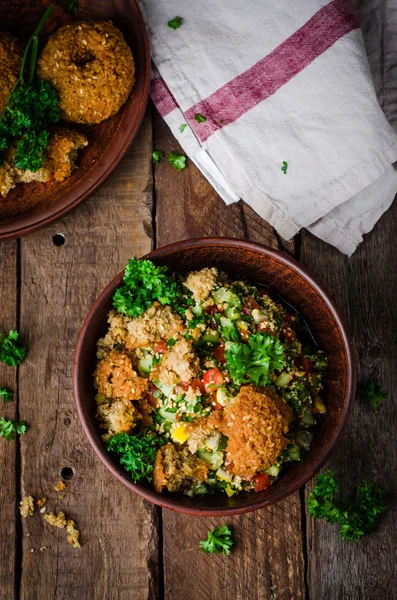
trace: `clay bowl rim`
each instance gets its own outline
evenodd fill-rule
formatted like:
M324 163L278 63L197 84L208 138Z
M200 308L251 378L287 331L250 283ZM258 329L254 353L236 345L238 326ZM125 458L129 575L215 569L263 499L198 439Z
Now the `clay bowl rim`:
M118 469L110 455L99 444L90 430L89 424L90 419L85 416L83 408L84 400L80 395L79 386L80 367L85 344L86 332L96 312L121 283L124 271L120 273L106 286L93 305L82 327L77 343L74 359L73 384L76 407L84 432L96 454L113 475L129 489L149 501L164 508L170 509L180 513L198 516L229 516L242 514L267 507L288 497L306 484L322 468L339 441L351 413L355 395L357 370L353 345L347 332L344 320L335 304L315 278L294 259L270 247L261 244L233 238L221 237L209 237L184 240L161 247L143 256L144 259L166 259L168 255L180 251L205 246L219 247L219 245L244 249L259 253L264 257L270 256L296 271L300 276L304 277L325 303L334 318L341 335L346 352L347 364L347 390L344 408L338 423L335 433L318 458L307 470L289 485L270 498L241 507L212 508L184 506L169 496L163 496L136 484Z
M12 219L3 226L0 223L0 240L19 238L45 227L61 219L87 199L107 180L121 160L132 143L139 131L148 105L150 85L151 63L150 49L146 26L136 0L122 0L135 8L134 12L139 24L143 40L143 51L146 63L144 69L142 94L135 120L129 125L132 110L131 97L127 100L125 108L126 114L122 117L129 126L125 129L118 127L111 141L110 146L104 154L85 175L83 179L79 180L61 196L60 201L53 205L51 204L41 211L32 211Z

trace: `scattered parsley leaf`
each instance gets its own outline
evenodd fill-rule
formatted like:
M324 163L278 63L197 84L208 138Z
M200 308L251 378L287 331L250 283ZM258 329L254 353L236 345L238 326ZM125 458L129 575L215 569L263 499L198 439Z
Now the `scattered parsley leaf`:
M171 152L169 156L169 161L172 166L179 171L181 171L185 168L186 164L186 156L178 153L179 152Z
M284 174L287 174L288 163L285 161L283 161L281 169Z
M77 10L78 12L79 4L79 0L69 0L67 3L67 11L71 14L76 14Z
M176 343L176 342L175 338L172 338L172 337L168 339L166 343L166 347L169 348L173 347Z
M219 124L223 124L224 120L222 118L220 121L219 119Z
M14 434L25 434L28 428L25 421L19 422L5 419L3 416L0 420L0 436L8 440L8 441L12 441Z
M124 433L119 433L112 437L107 443L107 450L115 453L119 455L120 464L127 470L135 483L145 479L150 482L152 481L153 468L158 448L165 442L162 438L152 432L141 431L138 435L131 435Z
M164 157L164 152L161 150L154 150L152 153L152 159L154 164L158 164Z
M336 502L335 497L339 490L333 471L329 470L324 474L318 475L315 485L307 500L310 515L315 518L325 520L331 524L338 524L341 537L345 540L354 541L360 540L363 535L373 532L376 527L376 518L387 509L383 490L373 482L364 481L362 485L357 487L354 498L350 500L340 496Z
M206 118L202 115L200 113L196 113L194 116L194 119L199 123L206 122Z
M373 408L374 413L377 414L379 410L380 405L386 398L387 394L384 390L379 383L373 380L369 380L365 382L362 382L359 386L358 392L361 398L370 402Z
M179 128L179 130L182 134L187 126L187 124L181 124Z
M13 392L10 390L6 388L0 388L0 398L2 398L4 404L5 403L10 402L13 398Z
M248 383L251 382L257 385L263 386L269 383L272 373L276 370L282 370L285 365L285 359L283 347L280 341L272 336L262 332L259 332L249 337L248 343L233 343L227 344L225 355L228 369L234 381L238 384Z
M183 19L179 16L178 16L168 21L167 26L175 30L180 28L183 22Z
M222 553L226 555L230 555L230 550L234 543L232 539L232 532L226 524L221 526L208 532L207 540L200 540L200 547L201 551L207 554L214 553Z
M0 333L0 361L9 366L17 366L23 361L27 354L27 350L17 345L17 341L19 337L18 331L10 331L7 337Z
M124 279L124 285L117 290L113 298L114 307L120 312L135 318L139 316L150 307L155 300L159 301L163 305L171 303L179 295L179 289L177 284L167 275L168 271L167 267L157 267L149 260L137 260L133 258L128 261L125 272Z

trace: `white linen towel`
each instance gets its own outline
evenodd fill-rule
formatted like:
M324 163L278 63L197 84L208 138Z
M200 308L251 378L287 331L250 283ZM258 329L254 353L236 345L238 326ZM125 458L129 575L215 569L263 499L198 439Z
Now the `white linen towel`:
M378 104L360 31L351 0L306 0L302 2L259 0L200 0L169 1L139 0L148 31L155 68L150 96L188 156L197 164L227 204L242 198L287 240L304 227L350 256L392 201L397 190L397 172L392 165L397 159L397 137ZM183 19L179 29L169 28L166 23L177 15Z

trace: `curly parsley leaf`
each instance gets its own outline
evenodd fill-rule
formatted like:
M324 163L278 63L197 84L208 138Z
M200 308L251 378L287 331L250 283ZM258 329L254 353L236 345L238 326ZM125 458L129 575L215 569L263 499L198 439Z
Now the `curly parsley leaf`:
M112 437L107 443L107 450L115 453L119 455L120 464L128 471L135 483L145 479L151 483L154 465L158 448L164 443L164 440L156 435L152 432L141 431L138 435L131 435L124 433L119 433Z
M177 152L171 152L169 155L169 161L172 166L179 171L181 171L185 168L186 164L186 156L181 154Z
M179 130L182 134L187 126L187 124L181 124L179 128Z
M167 267L157 267L149 260L137 260L133 258L128 261L125 272L124 279L124 285L117 290L113 298L114 307L120 312L135 318L139 316L150 307L155 300L164 305L171 303L179 296L179 286L168 275L168 271Z
M387 394L380 384L374 380L367 380L369 381L362 382L359 386L358 392L360 397L370 402L373 408L374 413L377 414L379 410L380 405L386 398Z
M259 332L250 336L248 343L237 343L227 344L225 355L226 359L227 367L235 383L240 384L252 382L257 385L263 386L269 383L273 372L284 368L286 361L283 347L280 341L276 339L272 336L262 332Z
M0 333L0 361L9 366L18 366L25 358L27 353L27 349L20 347L17 343L19 336L18 331L10 331L7 337Z
M284 174L287 174L288 163L285 161L283 161L281 169Z
M342 539L352 541L359 541L363 535L371 533L376 529L376 518L386 510L385 496L383 490L372 481L364 481L362 485L357 487L354 498L350 500L340 496L336 501L335 496L340 492L333 471L329 470L324 474L320 474L316 480L316 485L311 492L307 501L310 515L315 518L325 520L331 524L338 524Z
M176 17L167 22L168 27L169 27L175 30L180 28L183 22L183 20L180 16L176 16Z
M154 150L152 153L152 160L154 164L158 164L164 157L164 152L161 150Z
M8 440L9 441L13 441L14 434L18 434L18 435L26 433L28 427L25 421L19 422L5 419L3 416L0 420L0 436Z
M207 554L214 553L222 553L226 555L230 555L231 548L235 542L232 539L232 532L226 524L221 526L208 532L207 540L200 540L200 547L201 551Z
M197 113L194 115L194 119L199 123L201 123L206 122L206 117L205 117L199 113Z
M3 401L3 403L6 403L12 401L13 397L13 392L10 390L6 388L0 388L0 397Z
M79 0L69 0L67 3L67 11L71 14L76 14L78 10L79 6Z

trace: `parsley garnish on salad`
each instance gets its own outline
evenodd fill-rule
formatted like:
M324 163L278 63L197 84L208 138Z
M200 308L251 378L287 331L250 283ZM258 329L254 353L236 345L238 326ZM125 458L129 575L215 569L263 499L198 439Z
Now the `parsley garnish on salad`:
M281 169L284 174L287 174L288 163L285 161L283 161Z
M229 342L226 347L226 358L227 366L234 381L238 384L242 384L252 382L263 387L269 383L271 374L276 370L282 370L285 365L285 359L283 347L280 341L272 336L265 333L259 332L250 336L248 343L237 343Z
M169 161L172 166L179 171L181 171L185 168L186 164L186 156L181 154L177 152L171 152L169 156Z
M13 392L10 390L6 388L0 388L0 397L3 401L3 403L6 403L12 401L13 397Z
M207 554L213 553L229 555L234 542L232 539L232 533L227 525L223 525L208 532L207 539L200 541L200 547L201 551Z
M367 380L369 381L362 382L359 386L359 390L358 390L360 397L367 401L371 403L374 413L377 414L379 410L380 405L386 398L387 394L380 384L374 380Z
M52 4L47 10L26 46L19 77L5 105L0 123L0 154L4 153L13 143L15 147L14 161L17 168L34 172L41 168L49 138L48 125L59 121L60 115L58 96L56 91L48 81L34 79L38 49L38 37L40 32L54 9Z
M206 122L206 117L205 117L199 113L197 113L194 115L194 119L199 123Z
M135 318L139 316L149 308L155 300L165 305L173 301L178 295L178 286L168 275L168 271L167 267L158 267L148 260L137 260L133 258L128 261L123 280L124 280L124 285L116 291L113 301L115 308L121 313L126 314Z
M167 22L168 27L169 27L175 30L180 28L183 22L183 20L180 16L176 16L176 17Z
M150 482L152 481L153 466L156 459L156 454L159 447L164 442L161 438L150 432L142 431L140 434L132 436L125 433L119 433L113 436L107 443L107 449L119 455L120 462L130 474L132 479L136 483L144 479Z
M179 130L182 134L187 126L187 124L181 124L179 128Z
M0 420L0 436L8 440L9 441L13 441L14 434L18 434L18 435L26 433L28 427L25 421L19 422L5 419L3 416Z
M362 485L357 487L354 498L349 500L341 496L336 501L335 497L340 491L332 470L328 470L325 474L320 474L316 480L316 485L311 492L307 501L310 515L315 518L325 520L331 524L338 524L342 539L352 541L359 541L363 535L371 533L376 529L376 518L386 510L385 496L383 490L372 481L364 481Z
M152 153L152 159L154 164L158 164L164 157L164 152L161 150L154 150Z
M27 352L26 348L19 347L17 343L19 336L18 332L10 330L8 337L0 333L0 361L9 366L17 366L23 361L26 356Z

